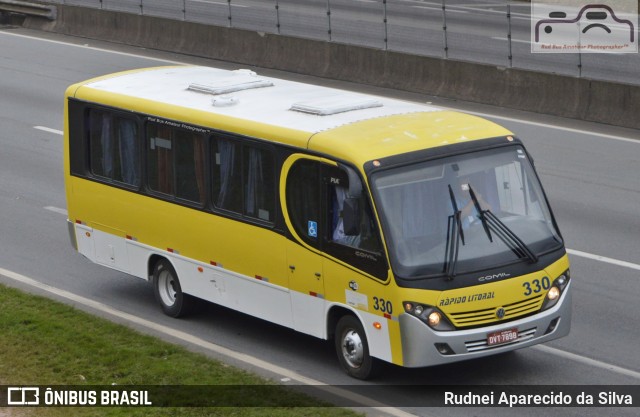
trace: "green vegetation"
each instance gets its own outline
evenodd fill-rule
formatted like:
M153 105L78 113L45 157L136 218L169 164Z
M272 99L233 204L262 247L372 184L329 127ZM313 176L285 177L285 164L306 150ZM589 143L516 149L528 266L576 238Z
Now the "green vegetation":
M30 295L0 285L0 385L71 385L75 387L88 386L144 386L175 386L198 385L217 394L211 401L221 403L226 407L51 407L29 408L15 407L8 410L10 416L149 416L326 416L357 416L353 411L332 407L323 407L322 403L246 372L228 366L182 348L77 310L70 306L40 297ZM229 404L245 404L252 396L261 395L265 407L234 407ZM231 389L216 390L213 386L230 385ZM305 405L296 408L290 405Z

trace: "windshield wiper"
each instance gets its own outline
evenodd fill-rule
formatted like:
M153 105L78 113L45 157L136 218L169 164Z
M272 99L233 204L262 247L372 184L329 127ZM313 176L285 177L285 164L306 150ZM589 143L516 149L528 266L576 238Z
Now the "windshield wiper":
M537 255L509 228L494 214L489 210L491 209L482 210L476 195L469 183L469 192L484 228L490 241L493 241L490 233L490 229L497 236L520 258L527 258L530 263L536 263L538 259Z
M445 262L444 271L449 281L455 278L455 269L458 257L459 247L461 241L464 246L465 242L464 235L462 228L461 211L458 207L451 185L448 185L450 198L454 212L452 215L448 216L447 237L445 245Z
M479 201L473 189L469 183L468 185L469 189L469 193L472 200L475 208L478 213L484 229L490 242L493 242L485 212L480 206Z

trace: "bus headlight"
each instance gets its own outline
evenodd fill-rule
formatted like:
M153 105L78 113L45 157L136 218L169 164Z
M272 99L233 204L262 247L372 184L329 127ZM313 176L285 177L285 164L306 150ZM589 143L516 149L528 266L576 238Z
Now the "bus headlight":
M427 319L427 323L433 328L436 328L440 323L442 317L440 313L437 311L432 311L434 312L430 313Z
M547 299L550 301L553 301L560 297L560 291L558 287L554 286L552 286L549 290L547 295Z
M553 281L553 282L547 293L544 301L541 310L545 310L552 307L557 303L568 284L570 279L570 272L571 271L567 270Z
M439 331L450 331L455 330L455 328L441 311L435 307L410 301L408 302L404 302L405 312L419 319L433 329Z

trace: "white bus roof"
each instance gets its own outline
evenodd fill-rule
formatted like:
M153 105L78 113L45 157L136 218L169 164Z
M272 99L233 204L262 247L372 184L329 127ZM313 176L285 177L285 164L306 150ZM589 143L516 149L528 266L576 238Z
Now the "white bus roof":
M260 76L254 72L246 70L229 71L205 67L182 66L178 67L165 67L122 73L90 81L84 85L90 88L116 94L120 94L205 112L249 120L254 122L314 133L363 120L392 115L438 110L434 107L313 85Z

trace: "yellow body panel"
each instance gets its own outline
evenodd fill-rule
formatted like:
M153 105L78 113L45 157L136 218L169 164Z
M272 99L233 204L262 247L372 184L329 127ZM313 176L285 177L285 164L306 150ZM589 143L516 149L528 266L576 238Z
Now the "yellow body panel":
M286 265L284 243L286 239L282 235L244 223L203 212L149 197L78 178L72 177L66 182L73 190L73 195L69 205L69 218L73 221L80 221L95 229L104 231L119 230L119 237L124 239L128 236L137 242L165 251L170 250L182 256L206 264L214 263L226 269L251 277L260 276L268 279L270 283L287 287L289 283Z

